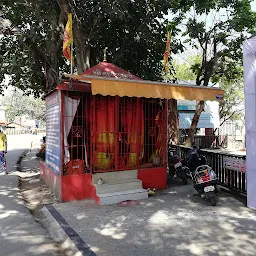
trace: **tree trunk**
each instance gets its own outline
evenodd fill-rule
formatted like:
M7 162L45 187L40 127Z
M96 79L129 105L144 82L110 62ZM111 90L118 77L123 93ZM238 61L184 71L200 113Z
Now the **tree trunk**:
M73 29L74 46L75 52L74 51L75 61L75 65L77 69L78 74L82 73L84 71L90 67L90 47L89 42L84 32L80 26L80 23L76 15L73 15L73 25L72 23ZM67 14L72 12L70 7L71 5L69 0L58 0L58 3L61 10L61 12L60 16L63 15L67 18Z
M189 130L187 140L186 138L185 146L190 147L194 141L194 137L196 132L197 125L201 114L204 109L205 103L204 101L199 101L197 104L195 113Z
M84 36L78 28L74 28L73 30L74 32L74 36L75 54L75 61L77 69L78 74L80 74L89 68L90 68L90 46L87 42L86 44L86 38L85 40Z
M169 100L168 101L168 143L169 145L173 144L177 145L178 143L178 117L177 104L177 100L173 99Z
M47 60L45 63L45 70L46 88L46 92L51 90L56 87L59 82L59 68L58 53L61 39L60 38L58 29L59 27L58 21L58 17L56 12L53 12L51 16L48 16L49 22L51 22L51 27L56 28L52 30L50 34L50 39L47 43L47 45L48 53L46 54L47 58Z

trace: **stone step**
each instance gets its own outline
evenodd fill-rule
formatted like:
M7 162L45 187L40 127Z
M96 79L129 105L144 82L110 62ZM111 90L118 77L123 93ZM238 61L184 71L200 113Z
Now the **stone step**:
M130 200L140 200L148 198L148 194L147 190L141 189L132 189L134 190L118 191L120 192L107 193L97 194L97 195L100 199L99 205L109 205L119 203L123 201Z
M136 179L129 182L123 182L111 184L112 183L104 184L100 184L102 185L96 184L95 183L96 190L96 194L110 193L113 192L123 191L127 190L140 189L142 188L142 181L138 179Z
M137 179L138 175L138 170L128 170L126 171L117 171L113 172L97 173L92 175L92 182L93 184L97 184L98 179L102 179L104 184L108 184L123 183L131 181Z

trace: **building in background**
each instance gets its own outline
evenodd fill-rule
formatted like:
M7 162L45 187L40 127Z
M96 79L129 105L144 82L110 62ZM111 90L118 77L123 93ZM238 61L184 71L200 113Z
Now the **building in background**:
M5 129L7 125L6 118L6 107L4 106L0 106L0 127L4 129Z
M200 132L201 135L204 135L205 129L209 129L213 130L217 128L219 128L220 123L219 112L219 103L217 102L206 101L205 107L203 112L201 113L197 127L197 128L202 129ZM190 127L196 108L196 101L179 100L177 103L178 104L179 122L179 128L182 130L188 130Z
M216 133L217 135L226 137L226 146L228 149L232 149L239 150L245 149L245 126L244 122L240 121L235 121L229 120L224 123L224 124L220 126Z
M39 124L39 120L34 119L30 119L28 116L24 115L22 116L18 116L16 117L14 122L17 124L18 124L23 127L30 129L31 128L39 128L40 122Z
M214 131L218 128L220 124L219 111L219 103L217 102L206 101L204 111L201 113L197 127L197 131L196 135L194 139L197 146L200 146L204 148L216 147L218 143L216 140L216 136L214 135ZM196 108L196 101L180 100L177 103L178 114L179 118L179 143L184 143L187 137L188 132L191 125L192 121Z

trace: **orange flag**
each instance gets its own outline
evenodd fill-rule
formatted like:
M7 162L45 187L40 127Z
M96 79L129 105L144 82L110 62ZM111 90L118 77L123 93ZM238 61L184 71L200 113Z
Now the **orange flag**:
M70 61L71 61L71 53L70 46L73 42L72 25L72 15L70 12L68 15L68 19L64 32L63 49L63 54L66 59Z
M167 73L168 71L169 70L167 65L168 61L168 58L170 54L170 37L171 39L170 30L169 32L168 30L167 35L166 49L165 51L163 61L163 65Z

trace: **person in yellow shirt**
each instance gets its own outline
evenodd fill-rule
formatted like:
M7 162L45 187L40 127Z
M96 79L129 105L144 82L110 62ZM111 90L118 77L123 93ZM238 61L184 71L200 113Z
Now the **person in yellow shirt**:
M7 174L6 164L6 160L5 155L7 152L7 137L3 132L1 128L0 131L0 173L5 174Z

